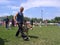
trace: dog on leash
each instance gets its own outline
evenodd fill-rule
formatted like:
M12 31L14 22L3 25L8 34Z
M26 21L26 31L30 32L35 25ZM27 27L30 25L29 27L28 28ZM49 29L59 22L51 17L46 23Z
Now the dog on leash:
M33 30L32 29L32 25L30 24L25 23L24 25L23 23L23 30L26 34L28 36L29 29Z
M33 30L32 29L32 25L31 24L26 22L25 20L23 23L22 29L23 27L23 32L28 36L29 29ZM18 24L17 22L16 25Z

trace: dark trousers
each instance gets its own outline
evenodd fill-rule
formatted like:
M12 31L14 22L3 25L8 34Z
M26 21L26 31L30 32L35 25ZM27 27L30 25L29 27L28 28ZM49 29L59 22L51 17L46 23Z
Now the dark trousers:
M6 27L8 30L9 26L8 25L10 24L6 23Z
M16 34L16 36L20 35L18 34L21 33L21 37L23 37L21 38L28 37L24 34L22 26L23 24L22 23L18 23L18 30Z
M14 27L14 22L12 22L12 26Z

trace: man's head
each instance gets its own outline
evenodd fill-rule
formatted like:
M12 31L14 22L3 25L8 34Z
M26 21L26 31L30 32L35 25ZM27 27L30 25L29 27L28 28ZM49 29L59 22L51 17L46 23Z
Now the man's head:
M22 6L20 9L20 12L23 12L24 8Z
M8 16L5 17L8 18Z

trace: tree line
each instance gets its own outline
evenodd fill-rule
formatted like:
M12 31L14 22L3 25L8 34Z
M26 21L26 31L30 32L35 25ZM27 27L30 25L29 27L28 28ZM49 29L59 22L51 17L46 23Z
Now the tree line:
M39 23L41 20L42 22L46 21L40 18L34 18L24 17L24 20L29 21L33 20L34 23L35 21ZM48 18L47 21L49 23L56 23L60 22L60 17L54 17L56 18L49 20ZM9 17L9 19L11 19L13 18L13 15L11 15L7 17ZM3 21L5 18L4 16Z

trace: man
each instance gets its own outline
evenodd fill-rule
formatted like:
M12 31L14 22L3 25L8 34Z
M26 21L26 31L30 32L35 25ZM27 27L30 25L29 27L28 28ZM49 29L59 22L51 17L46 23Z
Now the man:
M31 19L31 24L33 27L33 19Z
M12 25L14 28L15 24L14 19L12 17Z
M23 39L25 40L29 40L27 36L27 35L24 34L23 29L23 23L24 19L23 12L24 8L22 6L20 9L20 13L19 11L14 17L14 19L18 25L19 28L16 34L16 38L19 34L19 32L20 32Z
M5 20L6 28L7 29L9 29L9 20L8 15Z
M42 24L42 21L40 21L39 25L41 28Z

